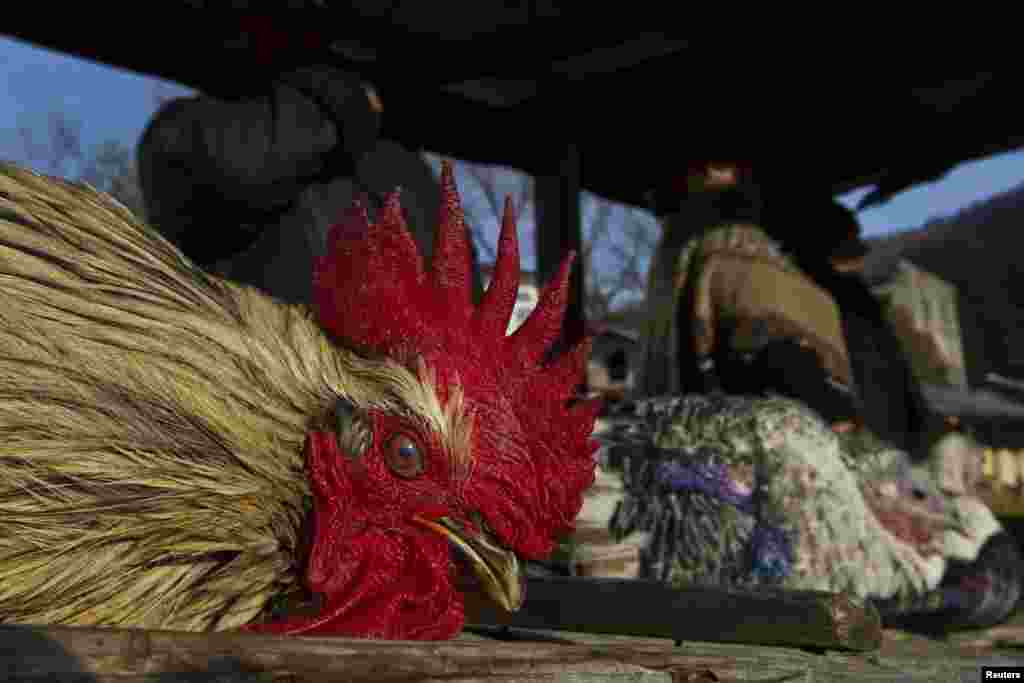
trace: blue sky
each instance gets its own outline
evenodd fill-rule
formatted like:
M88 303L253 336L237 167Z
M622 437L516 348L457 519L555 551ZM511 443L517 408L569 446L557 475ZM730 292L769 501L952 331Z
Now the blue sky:
M0 91L0 156L17 160L21 150L16 128L38 122L44 127L49 112L61 110L77 114L83 125L83 137L89 146L112 138L133 145L154 110L157 80L35 48L26 43L0 38L0 65L5 85ZM176 86L164 83L163 87L175 92L184 91Z
M920 185L895 197L886 204L860 212L859 216L865 232L868 236L883 234L896 230L912 229L931 219L950 215L969 205L1010 189L1024 182L1024 151L1015 151L959 166L935 183ZM853 192L840 198L851 207L867 193L869 188Z
M130 145L134 144L154 109L158 87L165 95L185 91L172 84L160 84L153 79L45 51L17 41L0 38L0 65L6 86L0 90L0 157L20 161L22 153L17 130L19 126L45 122L49 111L64 110L76 113L83 123L83 138L89 146L109 139L116 139ZM873 235L916 227L932 218L950 214L965 206L1024 182L1024 152L1016 152L959 167L942 180L904 193L882 206L860 213L866 234ZM842 199L852 202L862 196L863 192L855 192Z

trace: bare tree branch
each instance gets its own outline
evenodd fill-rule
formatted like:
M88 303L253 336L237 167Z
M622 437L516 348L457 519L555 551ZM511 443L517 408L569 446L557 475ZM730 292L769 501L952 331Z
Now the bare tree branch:
M659 228L655 218L646 212L613 204L585 193L581 210L584 226L580 257L587 271L587 289L585 293L585 312L588 319L598 321L607 318L617 307L641 301L646 280L647 265L659 236ZM467 182L462 183L463 206L471 220L471 228L483 262L493 262L496 251L496 237L506 196L511 195L517 214L521 216L535 206L535 183L530 176L501 168L460 162L456 167L456 173ZM437 167L440 161L430 156L429 161Z
M52 112L48 117L44 135L40 136L35 128L29 125L20 125L18 131L26 160L42 172L85 182L100 190L113 196L138 215L142 215L142 202L132 149L117 141L111 140L103 142L87 153L82 142L81 122L62 112Z
M532 197L532 178L508 170L462 162L455 164L456 177L460 179L460 192L467 221L482 263L493 262L496 256L497 235L506 195L511 195L517 215L521 218L526 214ZM435 172L440 173L441 157L431 153L423 153L424 159L434 168ZM529 251L528 240L521 235L520 247L523 254Z
M85 162L80 179L113 196L139 216L143 215L144 203L138 181L134 155L129 148L116 141L107 141L97 146L91 158Z
M596 205L585 231L586 236L581 255L584 262L588 264L592 262L595 246L604 244L607 240L612 227L610 220L614 207L608 202L593 200Z
M66 114L59 112L53 112L50 116L50 137L55 158L82 160L81 121L70 119Z
M505 198L511 195L515 212L520 215L532 200L533 188L532 178L524 174L518 174L518 177L501 169L466 163L460 165L462 172L471 177L475 182L487 205L488 214L500 222L504 212ZM486 260L493 262L496 256L496 243L488 238L484 231L484 220L473 221L474 236ZM513 185L512 192L509 192L509 185Z
M488 206L489 213L498 216L501 210L494 189L494 184L487 171L482 167L466 164L462 168L463 172L474 178ZM476 220L471 223L471 231L485 262L493 262L496 258L496 246L485 234L482 221Z
M81 122L70 118L62 112L50 112L47 118L46 130L41 140L34 125L22 123L18 128L18 134L21 140L24 156L29 162L48 173L62 175L67 173L68 165L81 161L83 156L81 138Z

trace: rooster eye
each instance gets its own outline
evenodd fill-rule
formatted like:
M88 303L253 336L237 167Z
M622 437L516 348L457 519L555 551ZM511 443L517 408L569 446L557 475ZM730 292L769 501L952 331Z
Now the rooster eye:
M423 455L419 446L411 437L405 434L399 433L392 437L387 443L384 455L386 463L393 473L404 478L414 478L423 473L424 469Z

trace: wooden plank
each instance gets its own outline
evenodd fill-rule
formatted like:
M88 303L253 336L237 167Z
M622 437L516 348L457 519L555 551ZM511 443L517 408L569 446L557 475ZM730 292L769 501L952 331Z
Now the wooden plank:
M620 643L605 647L556 643L450 642L428 643L351 640L336 638L283 637L233 633L205 634L113 629L52 627L44 628L0 626L0 681L35 679L54 681L85 680L99 681L154 680L154 674L177 674L172 680L187 680L191 676L218 674L217 681L285 681L318 683L343 677L346 681L422 681L442 679L449 683L475 680L502 681L628 680L671 683L672 677L667 672L699 675L712 665L728 672L731 665L721 657L697 657L692 667L685 657L675 661L670 648L654 647L634 653ZM793 673L791 669L768 668L769 672ZM760 673L749 680L773 680Z
M508 614L472 593L467 594L467 616L478 624L507 625L522 628L559 629L569 631L669 638L677 640L825 648L837 650L868 651L877 649L881 643L882 630L880 616L873 606L845 595L820 592L768 590L745 591L706 586L673 588L659 582L627 579L559 577L527 579L525 603L518 613Z
M895 681L951 683L962 680L978 680L981 664L1024 665L1024 653L1018 650L981 647L979 642L1015 641L1024 618L1020 614L1004 626L940 641L886 630L882 650L870 653L812 652L800 649L686 641L676 646L671 640L577 633L500 629L501 641L471 635L444 642L397 642L323 638L283 637L235 633L191 633L91 628L0 626L0 680L108 683L172 681L319 683L326 681L444 681L448 683L524 681L641 681L645 683L732 681L890 683Z
M675 647L671 641L576 634L559 641L532 639L524 633L518 642L487 641L399 642L218 633L209 634L90 628L2 626L0 630L0 681L29 680L64 682L192 681L321 683L325 681L441 681L448 683L524 681L642 681L646 683L677 681L780 681L890 683L895 681L952 683L961 680L976 680L982 663L995 661L996 652L977 657L945 656L938 644L928 652L897 657L829 652L818 654L796 649L688 642ZM1002 664L1022 664L1024 655L1004 652L997 655Z
M566 339L574 339L582 333L584 317L584 291L585 265L582 255L582 235L580 153L578 146L570 142L559 141L561 155L552 161L552 173L536 177L535 201L536 205L536 233L535 237L538 283L546 283L556 272L559 264L569 250L576 250L577 256L571 277L569 299L564 326Z

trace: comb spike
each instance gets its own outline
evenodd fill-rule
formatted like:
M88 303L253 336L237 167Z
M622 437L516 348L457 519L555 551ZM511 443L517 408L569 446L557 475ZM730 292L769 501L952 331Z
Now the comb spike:
M366 206L360 199L354 199L350 208L343 211L340 220L329 228L327 243L327 253L332 253L342 243L360 234L367 235L371 232L371 223Z
M504 336L519 284L519 251L513 211L507 202L494 277L478 315L474 310L469 283L471 252L450 162L441 170L444 199L436 236L433 268L426 274L420 254L406 228L397 193L388 197L377 224L370 223L362 202L331 230L328 254L317 262L315 274L314 304L319 324L344 348L386 356L420 375L424 385L433 387L441 404L465 411L466 424L480 426L466 431L471 473L460 485L460 498L467 508L480 510L515 553L538 560L553 551L555 539L570 530L583 504L583 492L594 482L595 464L591 439L596 406L579 402L572 392L583 380L587 345L578 346L553 362L540 365L561 333L574 254L568 255L544 289L537 309L513 336ZM510 481L521 495L507 496Z
M513 313L520 282L520 261L515 214L511 198L506 198L493 276L476 313L479 333L484 338L502 338L506 336L506 331Z
M419 303L427 298L423 281L423 261L399 211L384 209L379 223L371 222L364 204L356 200L329 232L327 254L317 260L314 272L314 306L319 324L333 335L359 349L386 352L395 348L397 340L412 338L426 341L435 339L438 333L420 313L426 307Z
M538 376L543 377L546 386L554 392L552 396L558 400L567 400L571 398L575 389L583 383L586 365L591 353L593 341L591 337L585 337L563 354L553 363L541 371Z
M402 253L407 255L406 263L412 267L414 281L421 285L424 281L425 275L424 264L415 240L408 228L401 205L401 187L387 194L384 201L384 205L380 213L380 229L392 233L398 241L398 248Z
M570 251L563 260L555 276L545 285L536 307L520 328L507 341L525 366L536 366L561 333L564 315L568 300L569 278L576 255L575 251Z
M396 188L396 190L386 194L384 201L384 205L381 212L381 223L386 224L394 225L398 223L404 223L404 218L401 207L401 188Z
M472 307L472 295L471 274L472 264L471 247L455 179L451 160L442 160L441 186L442 196L438 229L435 235L433 258L432 278L439 295L456 302L460 308L470 311Z

